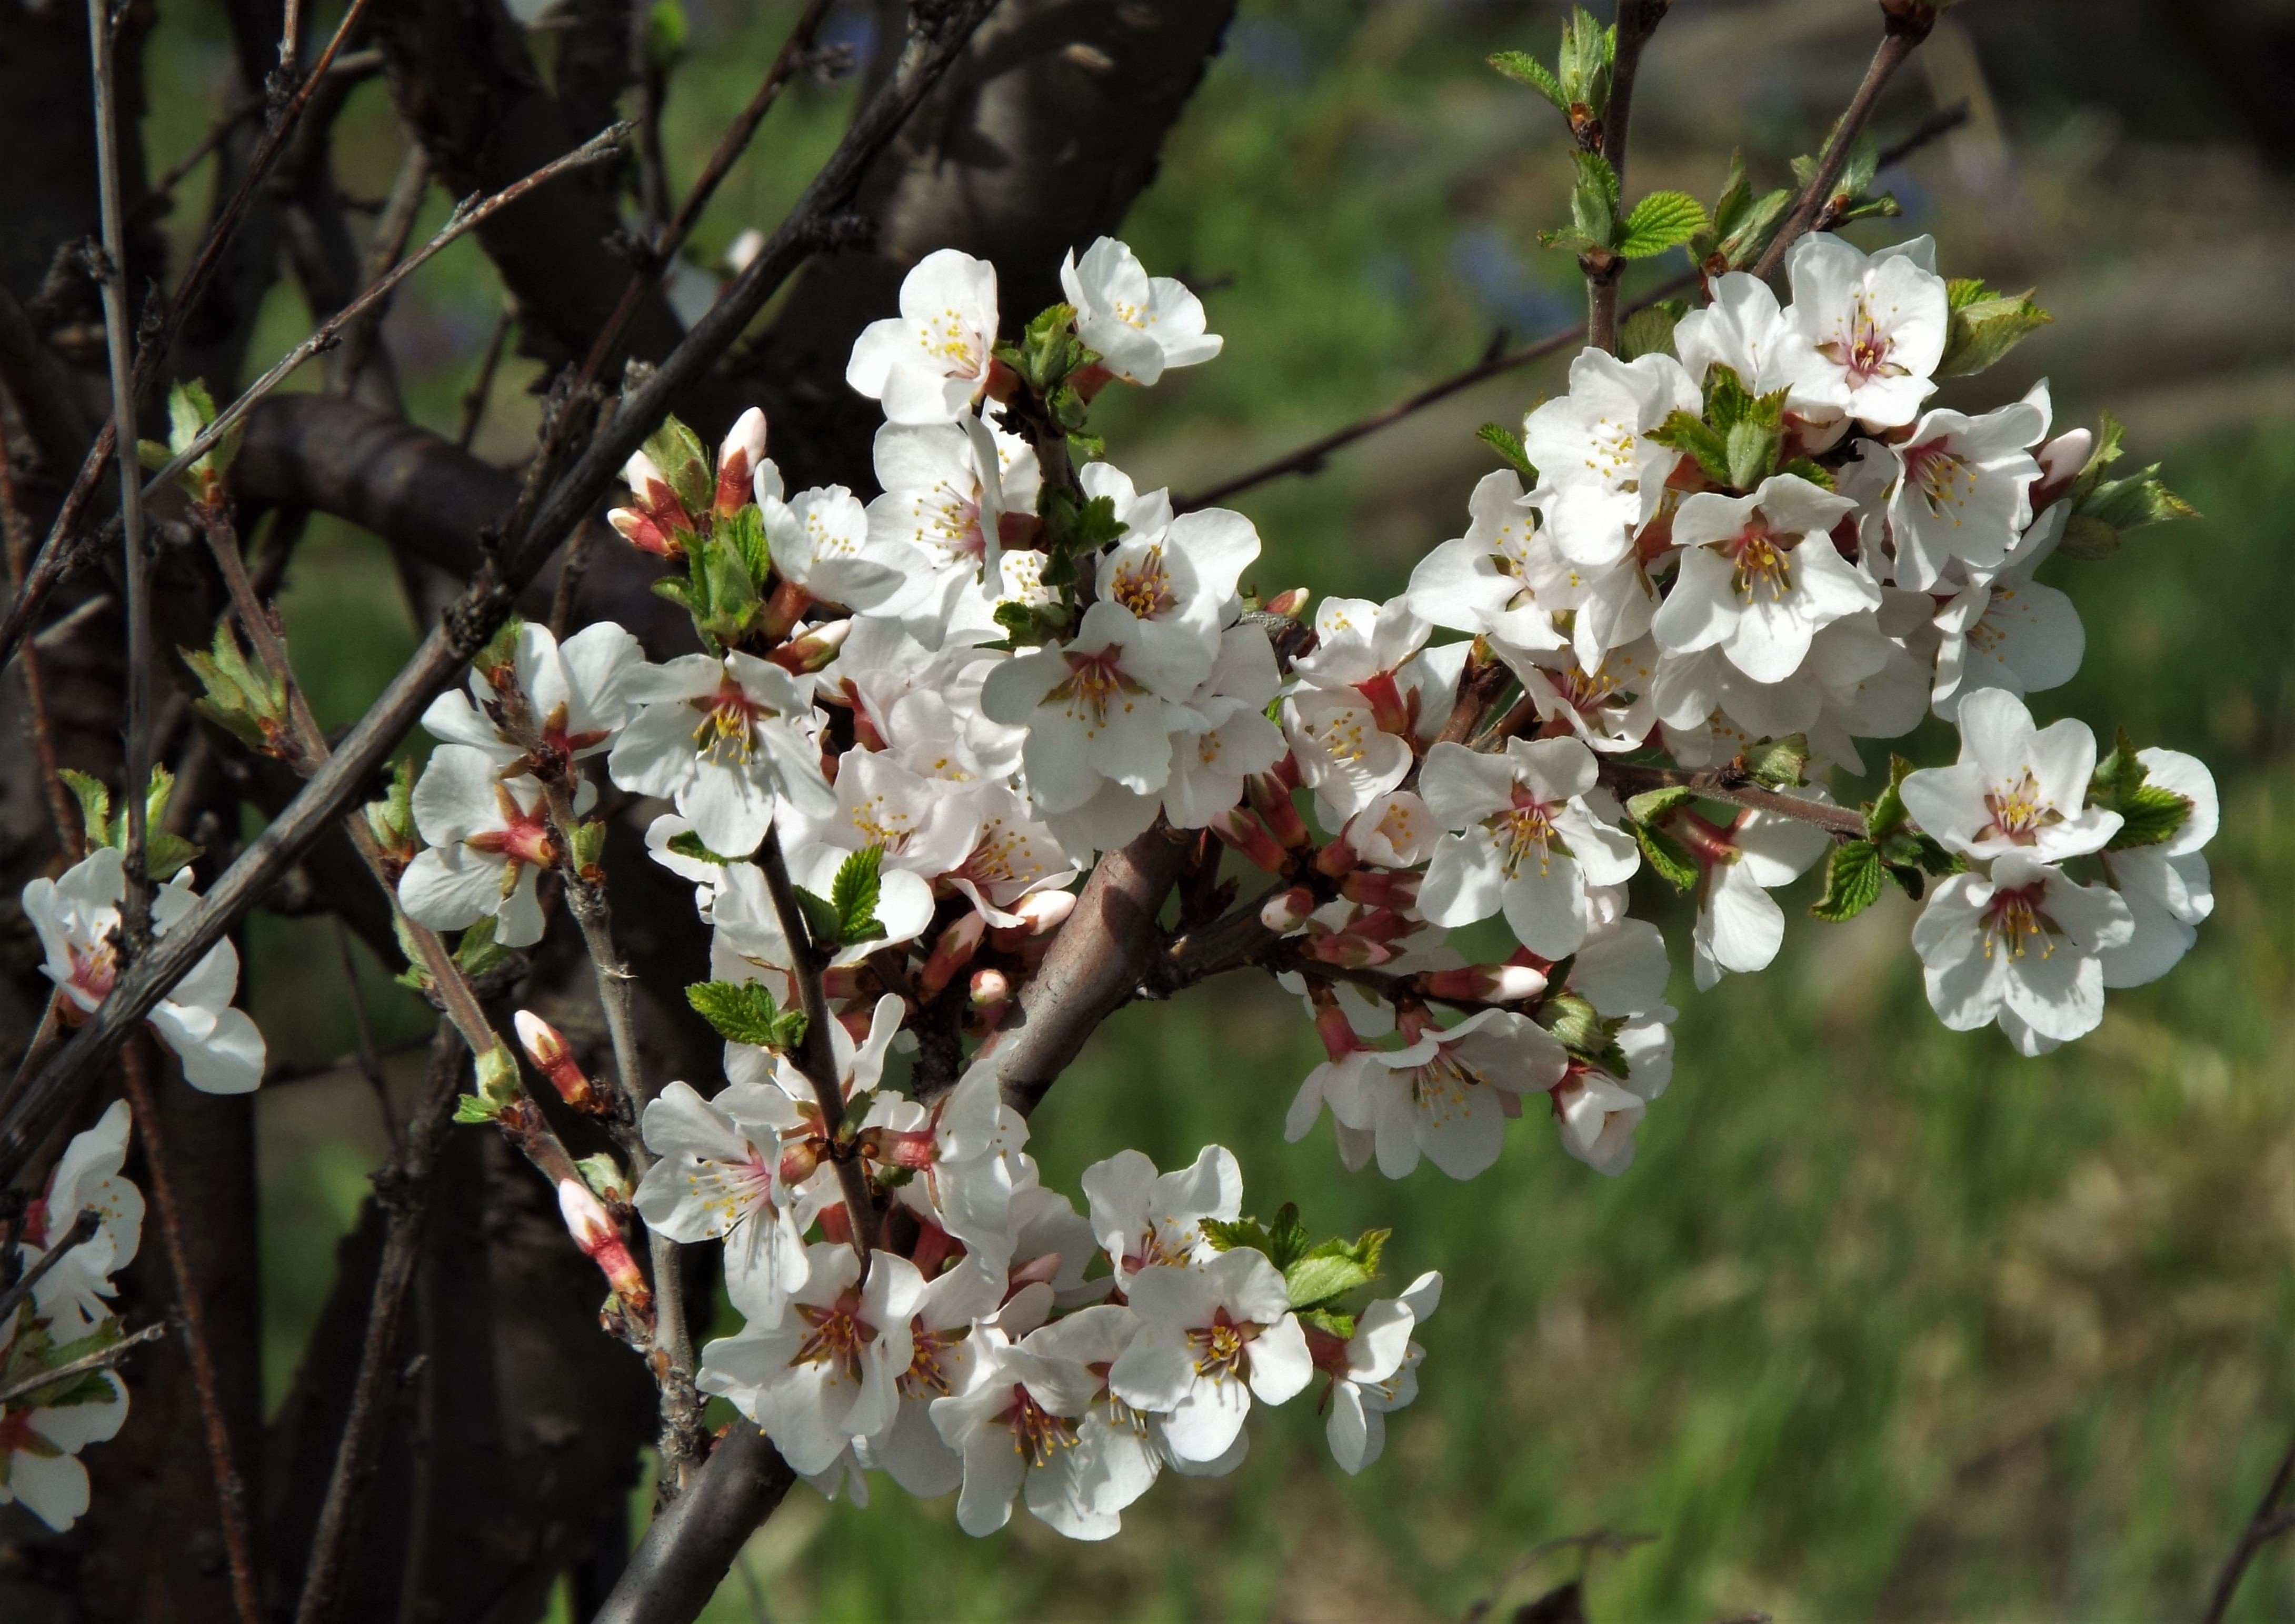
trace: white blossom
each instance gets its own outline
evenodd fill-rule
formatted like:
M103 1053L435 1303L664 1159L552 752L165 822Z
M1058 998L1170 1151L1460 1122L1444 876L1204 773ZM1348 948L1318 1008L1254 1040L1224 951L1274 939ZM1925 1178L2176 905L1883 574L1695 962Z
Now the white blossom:
M1702 492L1686 498L1673 520L1673 540L1683 548L1674 586L1652 619L1651 630L1662 651L1677 656L1719 646L1732 664L1757 682L1782 682L1799 668L1817 632L1834 622L1881 606L1880 588L1842 557L1827 534L1853 504L1794 475L1779 473L1742 498Z
M997 284L994 265L951 248L927 254L905 276L900 292L901 316L871 322L855 341L846 374L847 382L860 394L880 400L889 421L904 424L951 422L966 411L985 385L998 331Z
M1956 560L1972 570L1998 569L2032 518L2030 493L2041 470L2030 450L2046 437L2050 413L2048 390L2044 381L2021 401L1975 417L1946 409L1926 412L1895 453L1902 470L1887 506L1898 583L1923 591L1937 583Z
M2022 701L2003 690L1983 690L1966 698L1956 718L1963 738L1960 759L1953 767L1922 770L1906 776L1900 793L1918 826L1948 849L1981 861L2012 853L2046 864L2100 850L2121 827L2120 814L2084 804L2096 758L2094 736L2084 723L2070 717L2038 730Z
M2113 988L2137 985L2164 975L2196 941L2196 926L2214 910L2210 870L2201 849L2215 836L2219 822L2219 800L2211 773L2197 758L2179 752L2151 748L2137 752L2150 784L2184 796L2189 806L2184 821L2168 841L2102 853L2110 880L2130 911L2133 934L2124 945L2103 951L2103 985Z
M1672 355L1654 352L1625 363L1599 349L1588 347L1571 364L1568 394L1539 406L1524 421L1523 449L1553 494L1542 511L1563 553L1580 565L1599 567L1613 563L1631 551L1634 537L1658 511L1666 481L1682 460L1682 453L1649 437L1674 411L1699 412L1703 400L1696 383Z
M1127 1406L1164 1415L1165 1437L1177 1456L1195 1461L1215 1461L1232 1447L1254 1399L1278 1405L1298 1394L1311 1378L1312 1366L1297 1318L1292 1313L1283 1277L1263 1254L1248 1248L1234 1248L1197 1264L1144 1269L1131 1277L1125 1289L1140 1329L1109 1372L1107 1388Z
M697 653L633 672L625 690L639 709L614 744L607 766L615 784L632 793L671 798L708 849L726 857L746 857L757 847L773 820L778 800L825 815L832 799L807 730L811 722L811 682L744 652L729 651L721 657Z
M1417 1277L1400 1298L1376 1300L1358 1316L1353 1334L1336 1351L1326 1409L1326 1435L1336 1463L1352 1476L1375 1463L1384 1451L1385 1416L1409 1404L1417 1395L1417 1368L1425 1354L1412 1335L1439 1307L1443 1277L1430 1270Z
M2128 945L2134 930L2129 905L2106 885L2076 884L2060 867L2013 849L1992 861L1989 874L1971 871L1940 882L1913 927L1912 941L1923 963L1927 994L1941 1022L1952 1031L1971 1031L1996 1022L2021 1054L2035 1055L2087 1033L2101 1022L2104 1004L2103 954Z
M1205 316L1200 299L1179 280L1149 277L1132 250L1121 241L1104 236L1096 239L1079 261L1071 250L1061 265L1061 282L1068 301L1077 310L1076 329L1083 342L1099 354L1103 366L1118 377L1140 385L1155 385L1166 369L1197 364L1217 356L1224 340L1205 331Z
M1933 269L1933 242L1925 236L1867 256L1834 233L1812 231L1800 238L1787 256L1786 267L1793 298L1775 342L1774 365L1791 390L1787 404L1807 414L1851 417L1878 429L1911 423L1934 386L1932 376L1944 352L1948 325L1948 286Z

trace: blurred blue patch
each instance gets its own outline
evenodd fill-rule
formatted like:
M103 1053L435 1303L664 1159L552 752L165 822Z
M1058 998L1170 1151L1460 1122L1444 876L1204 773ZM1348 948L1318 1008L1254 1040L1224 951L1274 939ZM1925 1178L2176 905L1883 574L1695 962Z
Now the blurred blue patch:
M875 15L866 4L835 5L824 22L819 36L819 45L824 47L841 45L849 46L856 61L865 64L872 53L877 31Z
M1450 267L1492 317L1518 333L1533 334L1577 318L1579 303L1546 286L1534 277L1503 233L1492 225L1485 224L1464 227L1452 240Z
M1871 189L1874 194L1893 193L1907 222L1915 222L1928 216L1933 206L1933 194L1902 166L1894 166L1877 174Z
M1396 250L1385 249L1374 254L1364 263L1362 279L1365 288L1381 300L1400 306L1410 303L1417 293L1418 277L1407 257Z
M1279 19L1240 17L1230 26L1225 52L1252 75L1286 88L1295 88L1308 81L1315 69L1308 40L1295 25Z

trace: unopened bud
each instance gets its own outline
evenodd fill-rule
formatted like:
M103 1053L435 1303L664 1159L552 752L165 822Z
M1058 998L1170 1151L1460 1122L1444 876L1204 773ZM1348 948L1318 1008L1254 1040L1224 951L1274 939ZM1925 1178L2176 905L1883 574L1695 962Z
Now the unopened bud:
M1298 617L1310 600L1311 593L1306 587L1295 587L1275 595L1263 604L1264 612L1273 615L1295 618Z
M1262 925L1268 929L1279 934L1286 934L1299 926L1312 912L1316 904L1312 892L1303 886L1295 886L1270 899L1262 908L1260 916Z
M601 1269L615 1293L631 1308L642 1312L650 1303L651 1293L619 1230L595 1196L579 1181L570 1178L560 1180L558 1188L562 1217L577 1246Z
M1415 873L1398 873L1379 869L1358 869L1346 875L1340 884L1341 895L1359 904L1384 909L1408 909L1417 901L1421 877Z
M849 617L818 626L773 649L768 657L777 665L799 675L817 672L831 663L853 627Z
M1374 967L1394 958L1394 951L1379 943L1352 933L1332 933L1308 935L1300 949L1308 957L1339 967L1357 969Z
M609 510L607 522L626 541L641 550L667 559L676 559L684 554L682 543L646 513L635 508L621 508Z
M1209 827L1221 841L1242 853L1257 867L1270 873L1284 873L1292 866L1288 855L1257 818L1238 807L1229 809L1213 820Z
M1292 788L1270 773L1252 774L1246 781L1246 794L1250 803L1277 840L1287 850L1303 850L1312 845L1312 835L1298 813L1291 799Z
M972 975L969 987L969 998L973 1007L985 1008L1008 1001L1011 992L1009 979L1003 971L992 967L976 970Z
M919 985L927 997L936 995L974 956L985 932L986 921L976 912L968 912L944 929L918 975Z
M736 513L751 500L753 471L764 461L767 438L767 421L761 409L752 407L742 413L720 445L713 510L719 518Z
M1548 981L1543 972L1527 966L1483 964L1425 973L1419 977L1418 984L1428 997L1474 1002L1508 1003L1537 997L1545 992Z
M1044 890L1033 893L1023 898L1009 910L1026 921L1030 935L1041 936L1059 927L1073 912L1077 902L1077 894L1064 890Z
M1359 863L1361 859L1349 841L1342 837L1331 840L1317 853L1312 861L1316 870L1333 878L1350 873Z
M1353 685L1368 704L1376 724L1382 731L1406 738L1410 736L1412 729L1409 707L1392 672L1383 672L1368 680Z
M1335 1063L1368 1048L1357 1036L1338 1004L1335 1000L1318 1003L1313 1023L1329 1059Z
M554 1027L531 1012L521 1009L514 1013L513 1024L522 1048L535 1068L543 1073L566 1103L577 1110L595 1113L604 1105L599 1092L581 1069L563 1037Z
M841 1001L858 997L861 992L861 971L858 966L830 966L822 972L823 997L832 1001Z

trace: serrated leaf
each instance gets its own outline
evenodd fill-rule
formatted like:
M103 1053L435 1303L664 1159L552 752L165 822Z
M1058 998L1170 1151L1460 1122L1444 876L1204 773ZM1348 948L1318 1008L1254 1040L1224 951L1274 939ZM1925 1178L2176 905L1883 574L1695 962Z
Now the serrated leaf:
M688 985L688 1002L728 1041L768 1049L787 1049L802 1041L806 1021L803 1010L782 1010L764 983L715 981Z
M1807 456L1800 456L1780 464L1776 472L1793 475L1829 492L1836 489L1834 475L1832 471Z
M498 1114L498 1111L475 1094L463 1094L457 1098L453 1121L458 1123L491 1123Z
M2082 561L2094 561L2111 557L2120 549L2121 538L2118 529L2093 517L2075 514L2067 518L2057 549L2059 556Z
M1876 840L1892 834L1908 822L1910 816L1901 796L1901 786L1906 777L1915 770L1914 763L1901 755L1891 755L1889 763L1889 776L1881 794L1865 807L1866 834Z
M1703 206L1687 193L1662 190L1642 197L1625 218L1615 250L1629 260L1650 257L1687 242L1709 222Z
M1738 758L1750 776L1768 788L1783 789L1801 786L1811 754L1806 735L1797 733L1780 739L1766 740L1746 747Z
M1528 458L1520 436L1504 425L1494 421L1482 424L1476 431L1477 437L1493 448L1523 478L1526 486L1536 487L1540 479L1539 472Z
M830 901L838 918L838 939L847 944L885 937L886 931L875 916L881 892L881 864L885 849L880 845L871 845L845 858L834 878Z
M2051 314L2032 301L2030 290L2018 295L1993 294L1981 281L1958 280L1948 284L1950 311L1946 347L1937 368L1940 377L1973 373L1993 365L2028 334L2053 322Z
M1326 1304L1376 1279L1381 1254L1391 1230L1369 1230L1352 1242L1327 1239L1301 1255L1283 1269L1289 1299L1295 1310Z
M1740 490L1751 490L1773 473L1783 440L1780 428L1750 418L1731 426L1725 437L1725 453L1728 472L1728 483Z
M644 442L643 449L690 514L703 515L710 511L715 494L715 477L709 456L699 437L673 413L666 417L660 428Z
M1631 830L1646 862L1678 892L1686 894L1695 887L1701 877L1700 868L1683 847L1666 834L1646 824L1636 823Z
M730 866L733 860L708 849L696 831L688 830L673 836L666 843L666 849L675 855L719 866Z
M455 964L467 976L477 976L484 974L511 958L510 951L496 940L497 919L493 916L485 916L462 932L457 942L453 956Z
M1223 1252L1241 1248L1270 1252L1271 1242L1265 1227L1255 1219L1246 1217L1229 1220L1207 1218L1199 1220L1198 1228L1205 1240L1216 1251Z
M1353 1338L1357 1323L1355 1316L1327 1308L1301 1310L1297 1316L1303 1325L1319 1330L1344 1342Z
M1695 791L1687 786L1674 785L1646 791L1630 797L1625 804L1627 813L1633 821L1642 824L1655 824L1668 813L1696 799Z
M1295 1204L1286 1202L1279 1209L1266 1232L1267 1244L1263 1249L1278 1270L1286 1269L1309 1249L1309 1238Z
M1629 1074L1625 1061L1616 1038L1625 1024L1625 1016L1605 1020L1589 1001L1573 993L1549 993L1541 1002L1535 1019L1572 1053L1622 1081Z
M1493 54L1487 59L1489 65L1506 77L1534 89L1566 117L1569 111L1569 104L1559 83L1543 63L1527 53L1516 51L1504 51Z
M72 792L82 811L85 836L90 845L110 845L110 792L105 784L90 775L74 769L60 769L59 776Z
M1646 437L1656 443L1693 456L1705 474L1718 484L1728 484L1727 445L1722 436L1702 418L1678 408Z
M1597 151L1578 151L1572 153L1578 173L1572 191L1572 221L1574 233L1599 248L1611 249L1621 237L1618 213L1621 203L1620 182L1613 167Z
M1826 864L1824 894L1809 910L1819 920L1839 923L1856 917L1878 899L1883 883L1883 867L1878 848L1870 840L1856 839L1838 844L1831 851Z
M827 950L840 945L841 916L831 902L801 886L793 886L793 890L812 943L817 949Z
M753 502L715 521L710 544L728 547L739 557L750 580L761 588L772 574L772 566L761 510Z
M1628 362L1647 354L1674 355L1674 332L1680 318L1687 311L1686 300L1663 299L1631 314L1619 328L1618 355Z
M2088 804L2119 814L2124 822L2107 845L2106 850L2125 850L2161 844L2174 837L2192 813L2193 804L2187 797L2150 781L2148 771L2124 730L2117 735L2114 749L2095 767L2088 790Z

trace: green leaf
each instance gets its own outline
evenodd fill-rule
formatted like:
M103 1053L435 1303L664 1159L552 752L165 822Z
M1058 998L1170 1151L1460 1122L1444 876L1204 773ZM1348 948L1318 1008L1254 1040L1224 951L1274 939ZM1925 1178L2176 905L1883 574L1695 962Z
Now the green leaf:
M1627 813L1636 823L1654 825L1670 812L1696 799L1695 791L1687 786L1674 785L1646 791L1630 797L1626 804Z
M1033 394L1048 402L1070 376L1097 358L1073 331L1076 314L1073 306L1063 303L1047 307L1028 323L1017 343L998 344L993 354L1013 370Z
M1321 1243L1297 1258L1283 1269L1290 1302L1295 1310L1322 1306L1376 1279L1380 1257L1391 1230L1382 1229L1368 1231L1351 1243L1335 1239Z
M1355 1316L1342 1311L1320 1308L1300 1311L1298 1317L1303 1325L1320 1330L1342 1342L1351 1340L1354 1334L1357 1322Z
M1566 103L1565 110L1582 107L1590 120L1605 118L1611 93L1615 52L1615 29L1599 22L1582 7L1574 9L1564 23L1556 63L1556 76Z
M1834 473L1804 454L1780 464L1776 472L1793 475L1829 492L1835 489Z
M1774 472L1783 439L1781 428L1749 418L1735 424L1727 431L1725 445L1729 484L1742 490L1752 490Z
M816 949L826 951L840 945L841 915L831 902L801 886L793 886L793 891L804 920L809 938Z
M1622 233L1616 241L1616 251L1629 259L1647 258L1689 241L1709 221L1703 206L1687 193L1662 190L1640 198L1624 221Z
M509 1049L498 1041L474 1060L474 1097L486 1107L489 1114L497 1114L516 1102L520 1091L518 1064Z
M1618 337L1618 355L1629 362L1646 354L1674 355L1674 331L1687 309L1687 301L1664 298L1630 314L1621 326Z
M666 417L660 428L644 442L643 450L659 470L690 515L698 518L710 512L715 494L715 477L710 456L698 436L673 413Z
M1646 861L1678 892L1686 894L1698 885L1702 872L1694 859L1674 838L1646 824L1636 823L1631 829Z
M2053 322L2051 314L2032 301L2030 290L2016 295L1996 294L1977 279L1956 279L1948 283L1949 317L1947 344L1937 371L1940 376L1956 376L1976 372L1995 363L2027 335Z
M666 848L674 854L720 866L730 866L733 860L715 852L706 847L697 832L690 830L671 836L666 844Z
M1523 477L1526 486L1536 487L1540 477L1537 469L1529 460L1519 435L1502 424L1494 421L1482 424L1476 431L1477 437L1498 452L1501 458Z
M1909 814L1901 796L1901 786L1906 777L1915 770L1914 763L1903 756L1892 755L1890 759L1888 779L1881 794L1865 807L1866 826L1868 836L1877 840L1894 833L1909 823Z
M416 843L416 831L412 819L411 798L413 773L412 762L403 757L393 763L391 784L382 798L364 804L363 811L369 830L384 852L401 861L411 860Z
M202 380L190 379L172 385L168 398L169 436L167 461L189 448L216 418L216 408ZM186 467L178 477L179 485L197 501L211 501L220 495L224 477L237 452L241 432L235 428Z
M1843 922L1864 911L1879 897L1883 882L1883 867L1878 848L1868 839L1852 839L1835 845L1828 856L1823 896L1810 908L1812 916L1826 922Z
M177 652L203 684L203 697L192 702L195 710L216 722L253 750L275 756L283 754L279 741L285 730L287 697L284 681L254 671L240 647L228 618L217 624L209 651L179 649Z
M482 975L511 959L512 951L496 940L497 920L494 916L485 916L460 934L453 954L454 962L466 976L474 977Z
M885 848L873 845L845 858L833 879L830 903L837 916L839 942L852 943L883 938L887 933L875 915L881 891L881 864Z
M74 769L60 769L59 776L71 790L81 807L86 838L90 845L110 845L110 792L105 784L90 775Z
M1278 1270L1286 1269L1309 1249L1309 1238L1295 1204L1286 1202L1279 1209L1266 1232L1267 1245L1263 1249Z
M1768 243L1794 194L1787 189L1778 189L1755 198L1748 183L1742 151L1733 151L1730 169L1708 226L1693 237L1688 248L1699 264L1719 270L1742 269L1757 258Z
M697 583L706 595L706 610L696 614L697 626L723 643L737 642L755 617L760 604L759 578L752 576L738 547L715 539L697 539L687 556Z
M1205 1239L1214 1250L1223 1252L1243 1247L1270 1253L1272 1243L1266 1228L1255 1218L1244 1217L1230 1220L1206 1218L1199 1221L1198 1228Z
M1572 193L1572 216L1573 234L1599 248L1613 249L1619 240L1620 181L1610 163L1597 151L1578 151L1572 154L1578 172Z
M626 1204L629 1199L629 1188L626 1178L620 1166L609 1154L600 1152L576 1159L575 1164L590 1190L603 1202Z
M2089 785L2088 804L2120 814L2124 823L2107 844L2106 850L2123 850L2165 843L2179 831L2194 809L2189 798L2149 780L2148 771L2124 730L2118 734L2114 749L2095 768Z
M774 1049L786 1049L802 1042L807 1019L801 1009L781 1010L770 991L761 983L712 982L690 984L686 991L689 1002L727 1041Z
M486 1123L494 1122L500 1113L476 1094L463 1094L457 1098L453 1121L458 1123Z
M1647 437L1659 444L1692 455L1706 475L1719 484L1729 484L1728 448L1724 437L1703 419L1684 410L1676 409Z
M1802 785L1810 751L1806 735L1798 733L1748 746L1738 756L1747 772L1759 783L1772 789L1785 789Z
M1589 1001L1574 993L1549 993L1541 1002L1536 1019L1571 1052L1621 1081L1629 1075L1626 1062L1616 1038L1625 1024L1625 1017L1605 1020Z
M1527 53L1504 50L1487 58L1488 64L1506 77L1535 90L1567 117L1569 104L1559 83L1544 64Z
M761 590L772 573L772 566L761 510L753 502L715 522L710 544L729 547L739 559L749 578Z
M1007 632L1005 645L1008 649L1038 647L1064 634L1073 625L1074 617L1066 606L1061 603L1042 604L1007 601L997 605L992 614L996 624Z
M666 74L682 57L688 46L689 27L684 9L678 0L655 0L645 14L644 47L647 68L656 75Z

